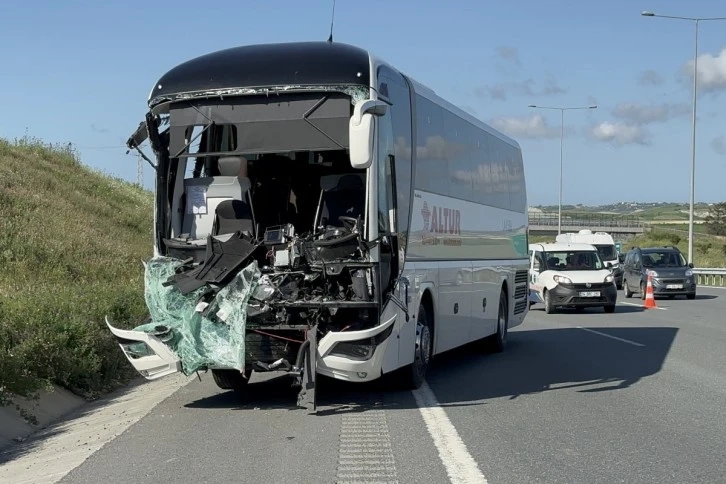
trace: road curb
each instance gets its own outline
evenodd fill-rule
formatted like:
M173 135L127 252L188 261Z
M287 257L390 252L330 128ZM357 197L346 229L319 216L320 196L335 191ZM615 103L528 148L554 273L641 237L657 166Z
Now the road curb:
M136 380L126 387L96 401L82 405L62 418L30 436L23 442L8 447L0 452L0 482L29 483L53 483L57 482L109 442L113 440L146 415L157 405L197 377L179 374L154 381Z
M14 398L15 404L23 410L37 419L37 423L33 424L27 421L18 410L15 405L0 407L0 452L18 442L21 442L33 434L45 428L49 425L61 419L89 402L67 390L54 384L51 389L39 392L39 398L35 400L24 398Z

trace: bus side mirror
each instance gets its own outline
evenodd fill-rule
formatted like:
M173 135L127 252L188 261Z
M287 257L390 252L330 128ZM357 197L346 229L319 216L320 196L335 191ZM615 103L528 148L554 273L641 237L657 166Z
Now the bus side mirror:
M381 116L385 114L388 106L385 102L369 99L357 103L355 107L349 123L349 154L352 167L358 169L367 169L372 163L374 152L374 129L375 125L374 120L374 116Z

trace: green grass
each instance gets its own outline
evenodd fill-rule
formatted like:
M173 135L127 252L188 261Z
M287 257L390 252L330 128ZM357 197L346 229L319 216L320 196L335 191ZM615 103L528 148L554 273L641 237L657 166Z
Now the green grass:
M8 403L13 396L33 396L34 392L55 382L86 398L93 398L128 381L135 374L106 328L103 318L108 315L121 325L133 325L147 314L143 298L143 267L141 263L152 255L152 194L136 186L91 170L80 163L76 155L65 147L47 145L31 138L11 141L0 139L0 268L0 368L0 405Z
M695 267L722 268L726 267L726 238L722 238L700 233L694 231L694 251L693 260ZM686 258L688 254L688 240L687 233L682 234L673 232L653 230L645 234L630 239L623 244L623 250L626 250L633 246L648 247L654 246L673 245L677 246Z

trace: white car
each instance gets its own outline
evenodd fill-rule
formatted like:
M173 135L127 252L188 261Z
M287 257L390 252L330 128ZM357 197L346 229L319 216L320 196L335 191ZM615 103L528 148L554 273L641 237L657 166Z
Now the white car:
M597 250L593 245L580 243L550 243L546 244L529 244L530 264L530 305L543 302L546 313L552 313L559 307L573 307L577 309L588 307L602 307L606 313L613 313L616 306L617 290L611 270L611 264L604 264Z

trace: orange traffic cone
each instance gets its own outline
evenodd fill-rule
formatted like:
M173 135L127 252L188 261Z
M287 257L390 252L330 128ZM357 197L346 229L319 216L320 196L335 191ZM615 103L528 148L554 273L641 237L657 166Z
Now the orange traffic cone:
M652 309L657 308L654 297L652 283L652 278L651 274L648 274L647 285L646 289L645 302L644 307L647 309Z

